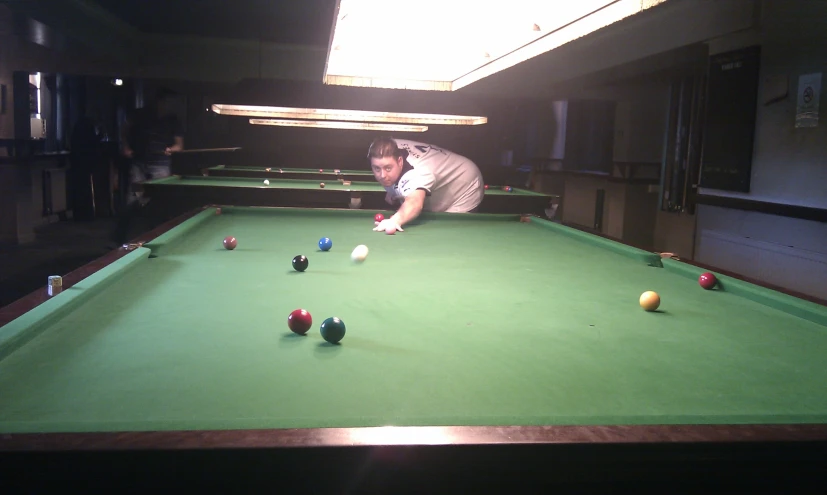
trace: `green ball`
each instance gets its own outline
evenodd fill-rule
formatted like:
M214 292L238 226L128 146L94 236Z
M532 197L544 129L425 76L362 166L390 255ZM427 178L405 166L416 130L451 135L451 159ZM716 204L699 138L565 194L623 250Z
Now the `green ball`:
M323 339L331 343L336 344L340 342L345 335L346 329L344 322L340 319L336 317L329 317L322 322L320 329Z

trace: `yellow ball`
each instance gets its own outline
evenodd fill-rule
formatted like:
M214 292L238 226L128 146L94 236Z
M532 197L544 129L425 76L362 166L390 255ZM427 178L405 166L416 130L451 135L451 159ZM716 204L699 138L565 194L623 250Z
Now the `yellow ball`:
M652 291L645 291L640 297L639 301L640 305L644 310L649 311L655 311L659 307L660 303L660 297L656 292Z

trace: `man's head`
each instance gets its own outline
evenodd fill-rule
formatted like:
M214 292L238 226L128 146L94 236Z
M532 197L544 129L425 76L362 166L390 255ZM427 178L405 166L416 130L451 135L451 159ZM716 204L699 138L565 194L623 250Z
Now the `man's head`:
M374 140L369 149L368 156L374 176L379 183L384 186L390 186L396 183L402 175L402 171L405 159L405 152L398 147L396 143L392 138L385 137L381 137Z
M154 103L158 117L164 117L173 112L173 107L172 105L177 93L170 89L165 87L160 87L155 94Z

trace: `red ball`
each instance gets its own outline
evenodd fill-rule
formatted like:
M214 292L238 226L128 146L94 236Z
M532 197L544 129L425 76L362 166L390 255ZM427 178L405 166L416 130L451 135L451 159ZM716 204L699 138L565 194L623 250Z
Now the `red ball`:
M237 239L232 236L228 236L223 240L223 244L226 249L231 250L235 249L237 246Z
M714 274L710 273L711 272L707 272L700 275L699 279L699 283L701 287L708 290L713 288L717 283L717 279Z
M306 334L312 325L312 318L309 312L303 309L295 309L288 317L288 326L290 330L297 334L302 335Z
M380 222L384 220L384 215L380 213L378 213L374 216L374 220L377 222Z
M488 184L487 186L486 184L484 187L485 190L488 190L489 188Z

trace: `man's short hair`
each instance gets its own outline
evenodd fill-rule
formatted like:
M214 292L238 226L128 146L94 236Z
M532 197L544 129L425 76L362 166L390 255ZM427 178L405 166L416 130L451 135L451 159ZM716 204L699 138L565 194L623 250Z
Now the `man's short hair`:
M389 137L377 137L372 143L369 148L368 155L367 154L368 159L389 157L398 158L403 158L407 156L406 152L398 147L395 141Z

